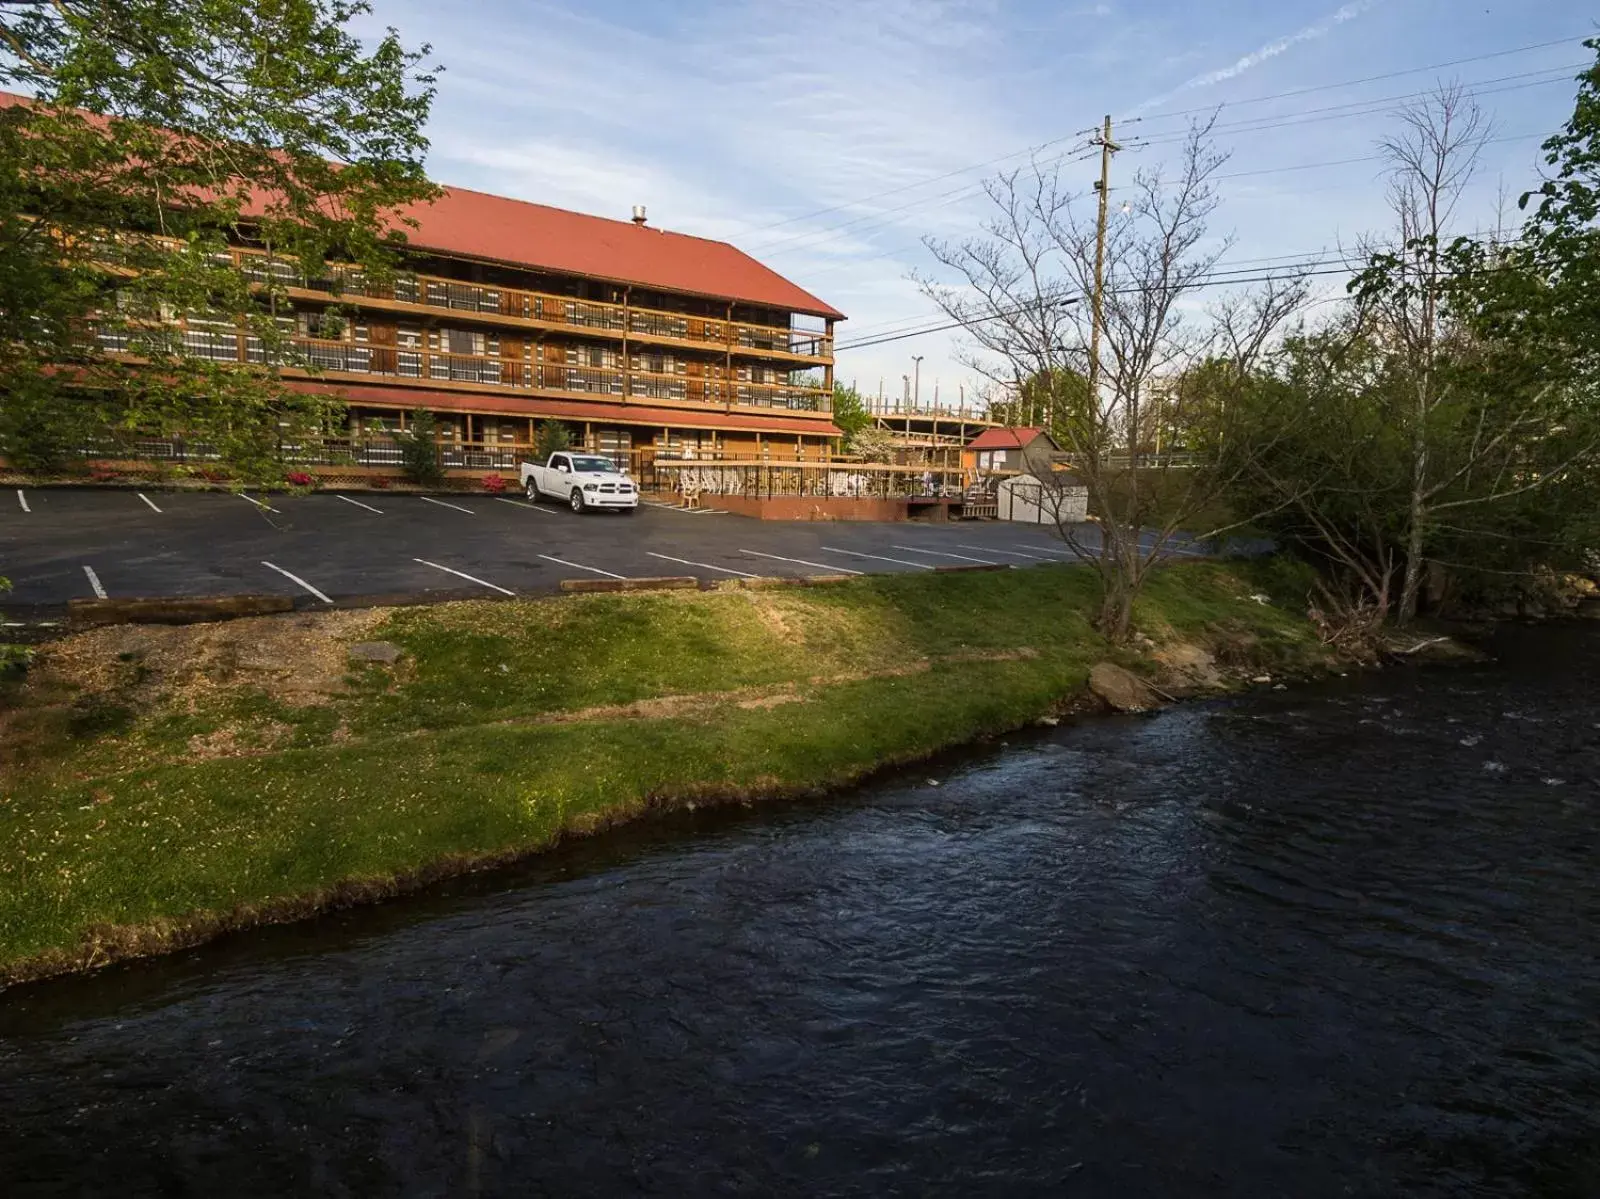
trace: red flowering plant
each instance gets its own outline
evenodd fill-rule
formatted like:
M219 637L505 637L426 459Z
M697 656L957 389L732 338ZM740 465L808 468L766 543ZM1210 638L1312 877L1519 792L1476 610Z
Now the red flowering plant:
M506 479L497 473L492 473L485 476L482 481L484 489L491 494L499 494L505 491L508 485Z

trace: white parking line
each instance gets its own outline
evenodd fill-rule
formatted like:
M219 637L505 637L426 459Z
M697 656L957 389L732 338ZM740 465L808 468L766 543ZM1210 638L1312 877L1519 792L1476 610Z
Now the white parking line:
M754 556L804 565L832 573L840 573L852 575L860 575L865 572L829 564L791 558L778 555L741 548L740 552Z
M471 510L457 505L442 501L437 500L427 496L417 496L423 501L453 509L470 515L475 513Z
M141 500L152 510L159 514L163 511L146 496L142 493L136 493Z
M945 552L929 550L918 547L895 544L891 548L920 553L931 556L937 556L986 565L1000 565L992 560Z
M362 502L341 494L335 497L346 502L359 507L376 514L383 514L381 510Z
M459 577L509 596L515 596L515 592L449 567L416 557L413 561Z
M1001 555L1047 561L1053 560L1045 555L1034 553L1026 553L973 544L961 543L953 543L963 548L982 550L989 553L1001 554Z
M16 491L17 498L22 511L26 513L31 513L31 509L26 499L23 488L18 488Z
M740 577L751 578L759 577L753 574L711 564L702 563L653 552L647 551L648 556L677 563L721 572Z
M727 514L721 510L701 507L693 508L685 508L681 506L653 500L643 500L643 504L686 515L697 516Z
M624 579L628 577L604 570L565 560L548 555L540 554L540 558L566 566L586 571L614 579Z
M827 552L834 552L866 559L879 560L929 570L936 569L932 565L924 563L859 552L837 547L821 546L820 548Z
M1034 545L1027 543L1016 543L1020 547L1039 552L1045 555L1064 556L1076 559L1077 555L1071 549L1065 549L1057 550L1053 548Z
M331 604L334 603L328 596L304 580L288 571L268 561L262 561L261 565L273 570L287 578L324 603Z
M266 503L255 499L241 492L239 497L256 506L260 509L272 512L279 511Z
M553 515L553 512L534 503L502 497L493 497L499 502L505 503L535 511L543 515Z
M102 599L108 598L107 593L96 573L90 566L84 565L83 570L97 598Z

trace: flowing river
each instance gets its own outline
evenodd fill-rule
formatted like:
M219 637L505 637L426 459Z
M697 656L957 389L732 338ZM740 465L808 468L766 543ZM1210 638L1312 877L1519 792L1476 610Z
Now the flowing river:
M7 1194L629 1195L1600 1195L1600 625L1507 631L1492 667L1404 670L1030 733L827 801L673 815L410 900L234 938L193 953L0 994L0 1189Z

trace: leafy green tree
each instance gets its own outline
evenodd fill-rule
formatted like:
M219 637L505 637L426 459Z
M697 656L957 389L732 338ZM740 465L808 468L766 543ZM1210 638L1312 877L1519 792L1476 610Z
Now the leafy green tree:
M432 77L392 30L368 48L349 31L351 21L370 12L367 0L0 0L0 87L30 92L32 99L0 108L0 450L44 465L82 447L83 427L144 436L184 434L214 445L237 475L266 479L281 475L277 445L318 434L338 421L339 402L290 391L277 378L280 365L299 365L288 325L287 288L299 280L330 278L329 261L346 262L375 280L393 270L405 223L395 211L435 194L423 173L424 125L433 95ZM249 277L234 268L227 248L235 240L266 250L270 260ZM240 342L248 346L248 364L234 364ZM187 339L175 317L192 322Z
M534 445L534 459L541 464L547 462L551 455L567 450L572 444L570 431L564 423L554 419L546 419L540 423L536 430Z
M857 435L872 423L872 418L861 396L856 388L836 382L833 389L832 408L833 422L843 435L842 440L847 450Z
M426 408L418 407L412 413L406 428L395 434L395 439L400 449L404 474L413 482L425 486L436 486L444 479L438 440L438 425L433 413Z
M1021 401L1016 417L1019 424L1044 428L1062 446L1085 447L1097 442L1102 450L1107 449L1105 428L1091 402L1087 376L1069 367L1053 366L1036 372L1023 381L1020 391Z

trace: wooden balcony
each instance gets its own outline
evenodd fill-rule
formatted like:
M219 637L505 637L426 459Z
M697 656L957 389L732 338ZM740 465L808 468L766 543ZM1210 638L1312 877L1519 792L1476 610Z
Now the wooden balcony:
M679 403L708 408L763 408L822 413L831 411L831 394L823 388L647 372L439 352L434 350L293 337L290 341L291 352L276 363L285 373L392 381L400 384L454 388L508 390L613 399L622 404L632 400ZM182 330L183 349L193 356L220 362L268 363L265 343L252 335L203 329ZM126 348L126 341L102 334L101 347L116 352Z
M400 274L389 285L368 281L357 268L337 269L326 279L304 279L292 263L268 260L264 252L235 247L230 253L235 264L246 276L262 284L273 280L298 298L324 301L354 301L359 306L397 312L446 312L468 321L568 333L748 357L779 359L801 368L829 366L833 360L833 339L827 333L743 323L633 306L603 303L508 287L480 285L424 275Z

